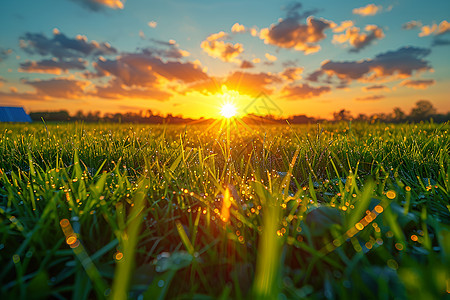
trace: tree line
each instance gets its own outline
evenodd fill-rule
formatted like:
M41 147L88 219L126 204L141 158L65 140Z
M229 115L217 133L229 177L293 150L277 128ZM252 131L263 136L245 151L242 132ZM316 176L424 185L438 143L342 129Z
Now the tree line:
M450 120L450 112L443 114L438 114L436 109L430 101L426 100L418 100L408 114L398 107L395 107L391 113L361 114L353 116L349 110L343 109L333 113L333 119L329 120L310 117L302 114L290 116L288 119L269 115L265 116L247 115L243 117L245 123L285 123L287 121L292 124L299 124L314 123L324 121L349 121L380 122L393 123L414 122L427 121L432 120L437 123L442 123ZM159 114L155 114L150 110L137 112L113 113L106 113L103 115L98 111L85 113L81 110L72 115L66 110L54 111L30 112L30 116L33 121L40 121L43 119L47 122L61 122L80 121L85 122L138 123L159 124L166 123L170 124L205 123L210 123L215 120L201 118L199 119L185 118L180 115L176 115L168 114L164 116Z

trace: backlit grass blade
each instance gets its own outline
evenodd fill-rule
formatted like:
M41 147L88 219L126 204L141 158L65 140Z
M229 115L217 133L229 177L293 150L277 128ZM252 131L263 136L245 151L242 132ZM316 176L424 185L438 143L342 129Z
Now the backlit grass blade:
M148 188L148 179L141 179L138 186L137 190L133 199L133 206L128 217L127 226L126 230L122 234L122 238L123 246L122 244L123 254L119 256L116 255L116 260L117 262L114 279L112 287L112 299L126 299L129 285L135 260L136 246L139 239L139 231L141 224L145 207L145 198Z
M256 186L256 190L259 197L266 197L262 200L264 212L262 234L258 246L258 252L255 276L253 286L253 296L257 299L277 299L280 289L281 239L277 236L277 232L280 220L280 205L277 198L273 198L265 193L261 184L257 183Z

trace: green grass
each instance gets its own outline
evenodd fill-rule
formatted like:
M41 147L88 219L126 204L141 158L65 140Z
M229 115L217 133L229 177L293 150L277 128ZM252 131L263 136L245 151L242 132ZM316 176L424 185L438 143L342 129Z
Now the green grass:
M437 299L450 296L450 193L449 124L384 124L346 123L303 126L240 126L222 130L200 126L181 126L71 123L63 124L0 125L0 294L7 298L30 299L60 298L87 299L93 298L194 299L350 299L358 298Z

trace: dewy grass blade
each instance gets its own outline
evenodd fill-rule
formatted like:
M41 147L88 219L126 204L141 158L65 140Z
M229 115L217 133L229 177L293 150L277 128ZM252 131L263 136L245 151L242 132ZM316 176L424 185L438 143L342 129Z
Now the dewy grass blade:
M260 200L263 205L263 227L260 240L259 239L256 271L253 286L253 296L257 299L277 299L280 290L281 252L281 238L277 234L278 227L280 223L280 205L278 195L267 194L261 183L257 182L255 185L257 196L265 198Z
M127 298L128 289L132 273L134 267L136 248L139 238L139 230L142 222L143 214L145 208L146 196L149 187L148 179L142 178L139 183L137 190L133 199L133 206L129 215L126 229L122 234L122 244L123 253L115 256L117 262L114 279L112 287L112 294L111 298L115 300L123 299Z

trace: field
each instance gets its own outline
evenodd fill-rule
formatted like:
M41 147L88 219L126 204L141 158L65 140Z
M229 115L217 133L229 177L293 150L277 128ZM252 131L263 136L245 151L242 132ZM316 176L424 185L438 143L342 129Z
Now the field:
M450 124L375 124L342 122L338 124L237 126L224 127L120 124L37 124L25 125L0 124L0 278L2 299L85 299L98 298L165 299L442 299L450 294L450 187Z

